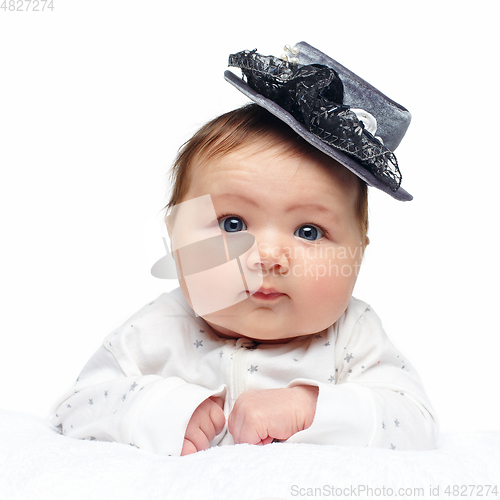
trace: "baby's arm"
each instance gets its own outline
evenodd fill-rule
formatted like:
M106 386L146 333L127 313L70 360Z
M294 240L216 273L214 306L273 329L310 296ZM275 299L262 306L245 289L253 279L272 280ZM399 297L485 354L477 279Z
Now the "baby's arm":
M289 387L306 384L317 386L319 390L315 417L312 426L292 436L288 442L300 442L382 447L390 449L431 449L435 447L437 435L437 423L418 375L403 355L396 350L385 334L378 316L366 304L360 311L358 302L358 312L351 310L340 325L335 343L336 355L334 368L335 374L328 383L309 379L296 379L290 383Z
M52 419L53 424L60 427L64 435L77 438L114 441L132 445L155 453L180 456L184 441L184 437L188 423L197 407L210 397L224 397L225 393L224 385L215 390L188 383L178 377L163 377L159 375L142 373L141 369L131 356L125 351L120 355L120 364L115 355L103 345L89 361L81 373L74 387L64 395L54 408Z

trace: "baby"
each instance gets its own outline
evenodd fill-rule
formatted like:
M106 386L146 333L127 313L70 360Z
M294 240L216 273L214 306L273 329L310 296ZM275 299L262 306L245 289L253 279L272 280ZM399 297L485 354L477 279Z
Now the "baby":
M243 68L248 85L227 71L226 78L257 103L222 115L201 128L182 148L173 169L173 188L166 222L180 287L151 301L108 337L82 371L74 387L56 404L52 421L69 437L117 441L160 454L179 456L197 452L216 445L245 443L264 445L278 441L384 447L390 449L427 449L434 448L438 427L420 381L407 359L391 345L377 316L368 305L352 296L368 238L367 182L399 199L412 199L401 187L396 159L389 148L392 136L387 123L378 128L385 137L376 137L376 117L364 108L381 97L403 115L406 111L357 77L355 92L367 96L363 109L348 105L352 73L302 41L287 62L246 51L230 57L230 63Z

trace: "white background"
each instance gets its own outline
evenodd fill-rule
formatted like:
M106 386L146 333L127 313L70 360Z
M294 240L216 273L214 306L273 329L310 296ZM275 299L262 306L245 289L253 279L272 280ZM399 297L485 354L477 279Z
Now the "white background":
M163 253L161 219L168 192L167 173L178 147L205 121L247 102L245 97L222 79L229 53L256 48L263 54L281 55L283 44L305 40L345 65L411 111L414 119L397 153L405 187L415 199L403 204L380 192L370 192L371 241L354 295L370 303L382 319L390 338L418 370L445 431L499 430L498 358L500 326L497 319L500 271L498 260L499 106L497 1L342 1L164 2L157 0L54 0L54 12L0 12L0 48L1 288L0 407L44 417L55 400L70 386L104 337L150 300L176 286L176 282L154 279L149 268Z

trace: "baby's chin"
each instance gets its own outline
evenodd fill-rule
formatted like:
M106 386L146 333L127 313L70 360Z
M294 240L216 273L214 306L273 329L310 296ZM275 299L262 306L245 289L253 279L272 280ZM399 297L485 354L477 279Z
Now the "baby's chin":
M267 328L249 327L249 325L231 325L221 321L217 321L216 315L209 315L213 317L204 316L204 319L218 336L222 338L229 338L233 339L246 338L253 340L260 343L284 343L289 342L298 338L303 338L320 333L324 333L328 327L325 326L319 327L311 331L311 329L304 329L304 331L296 330L284 329L277 327L271 329Z

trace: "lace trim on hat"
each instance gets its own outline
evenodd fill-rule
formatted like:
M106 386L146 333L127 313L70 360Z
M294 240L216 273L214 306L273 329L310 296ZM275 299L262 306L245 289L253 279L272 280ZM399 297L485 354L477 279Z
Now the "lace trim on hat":
M376 130L372 133L366 129L359 108L355 112L343 103L343 84L336 71L326 66L317 64L303 65L270 56L264 56L254 51L245 50L229 56L229 66L240 68L249 86L265 97L273 101L290 114L313 134L325 143L345 153L355 159L376 177L395 191L400 187L402 178L395 155L375 136ZM372 121L369 127L372 131L374 126Z

